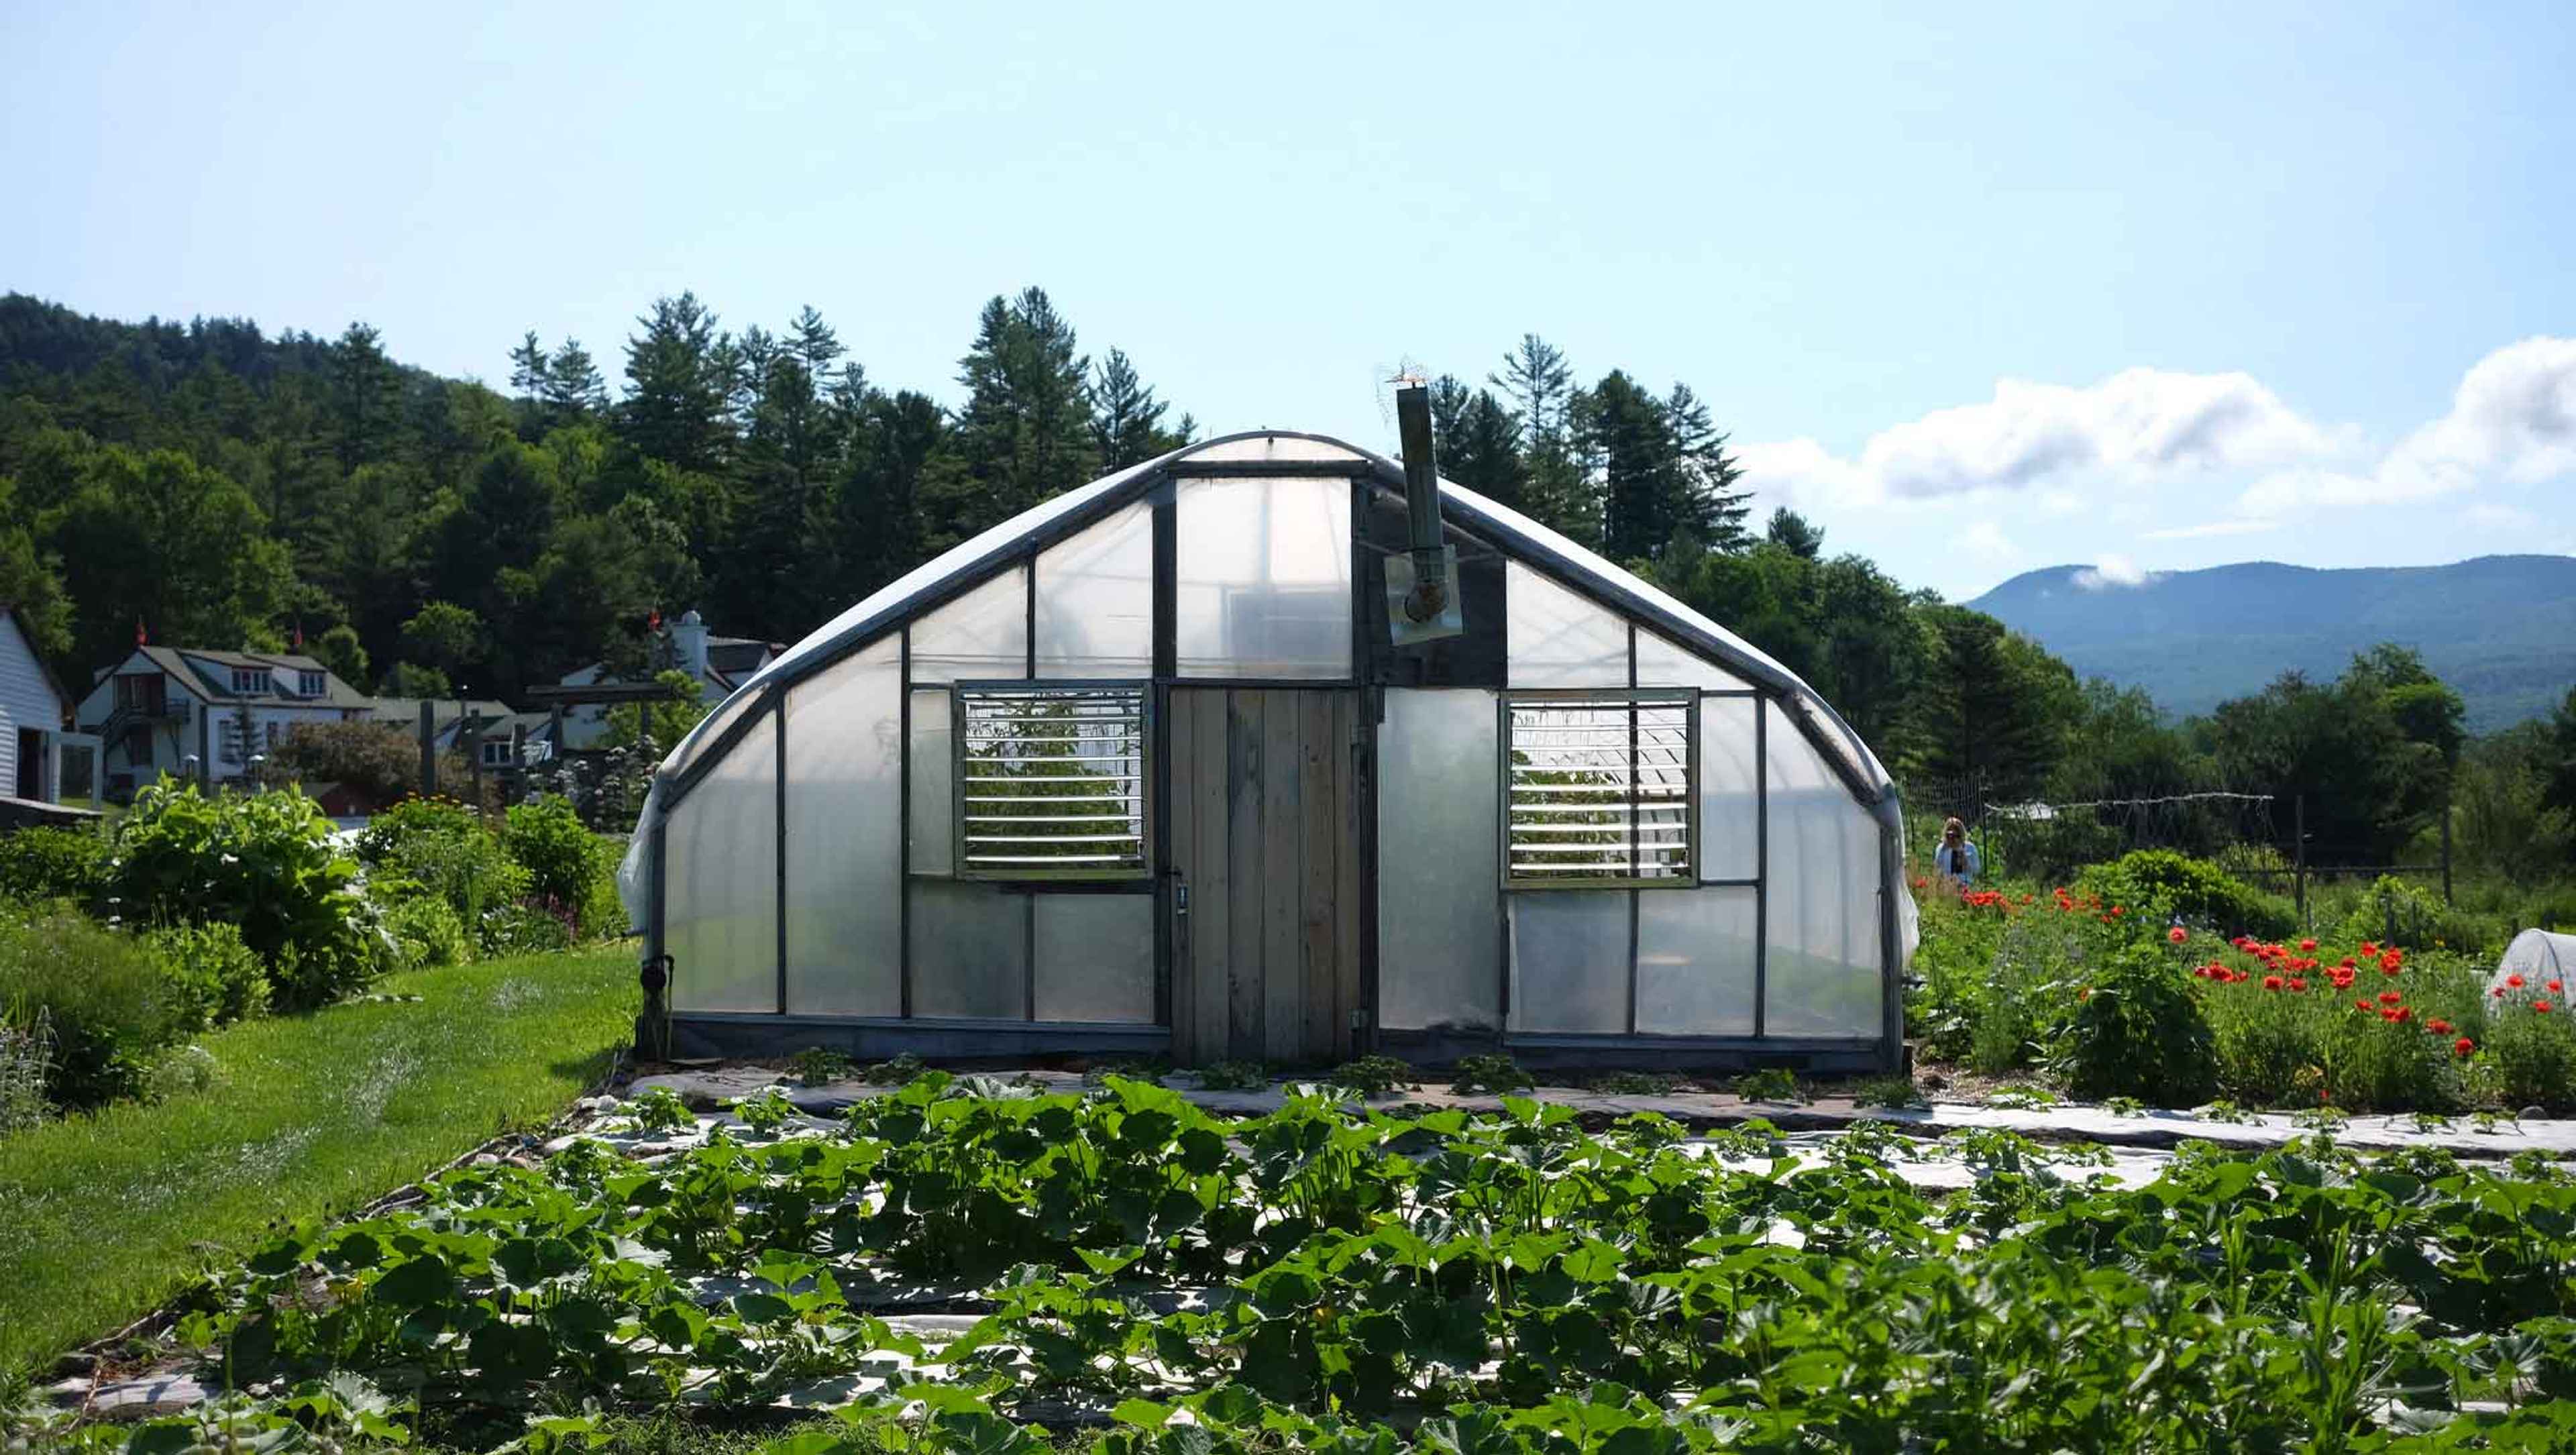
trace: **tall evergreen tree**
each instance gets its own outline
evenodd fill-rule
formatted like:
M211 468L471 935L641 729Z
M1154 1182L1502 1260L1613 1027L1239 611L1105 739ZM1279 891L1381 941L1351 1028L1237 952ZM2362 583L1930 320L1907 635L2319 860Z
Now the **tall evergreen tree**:
M1099 469L1105 472L1123 469L1158 456L1189 442L1191 428L1186 418L1177 432L1163 429L1160 422L1168 408L1142 380L1123 350L1112 348L1099 367L1091 389L1093 402L1091 431Z
M1769 518L1764 538L1799 556L1811 560L1820 558L1825 532L1798 513L1786 507L1777 507Z
M1671 508L1679 529L1689 529L1706 549L1736 551L1751 543L1744 523L1750 511L1750 491L1736 489L1743 471L1725 447L1729 435L1716 429L1707 406L1686 385L1677 381L1662 405L1676 465Z
M973 347L961 361L959 379L969 396L955 417L951 444L922 480L929 549L941 549L1097 475L1099 456L1092 435L1088 360L1078 353L1075 333L1040 288L1030 287L1011 300L996 295L984 308Z
M331 350L334 413L338 429L339 457L342 468L348 470L389 457L397 447L402 411L402 387L399 373L382 348L379 332L365 323L351 323Z
M618 409L621 438L637 454L695 474L718 475L729 462L735 432L731 412L736 353L717 328L717 318L686 291L676 298L659 298L639 321L642 331L628 340L627 353L628 392Z
M608 404L605 382L593 359L576 339L568 338L546 363L543 371L542 396L555 422L584 418L603 412Z
M536 332L530 329L524 334L522 342L511 350L510 359L512 364L511 385L513 391L523 404L534 406L547 394L551 383L550 359Z
M1432 400L1438 456L1443 477L1512 509L1525 509L1526 468L1520 455L1520 420L1488 389L1471 389L1452 376L1443 376L1432 384Z
M1603 542L1603 513L1598 491L1577 456L1576 417L1584 402L1563 352L1534 334L1527 334L1487 382L1509 400L1521 430L1520 472L1522 507L1526 513L1581 543L1598 546Z

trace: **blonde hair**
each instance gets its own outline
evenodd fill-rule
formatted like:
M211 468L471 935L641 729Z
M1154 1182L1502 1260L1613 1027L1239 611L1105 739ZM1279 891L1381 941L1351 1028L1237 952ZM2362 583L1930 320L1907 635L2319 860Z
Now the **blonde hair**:
M1955 833L1964 837L1964 823L1956 816L1945 819L1941 835L1946 838Z

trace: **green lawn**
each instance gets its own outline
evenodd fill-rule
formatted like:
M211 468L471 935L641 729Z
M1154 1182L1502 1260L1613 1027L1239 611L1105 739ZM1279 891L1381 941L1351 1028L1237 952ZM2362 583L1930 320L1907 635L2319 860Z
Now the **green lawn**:
M531 957L394 976L377 988L388 995L423 995L422 1002L370 1001L228 1027L200 1041L220 1068L215 1086L156 1105L122 1105L0 1139L0 1372L19 1370L122 1326L176 1294L212 1258L235 1259L273 1219L347 1210L414 1179L501 1131L544 1123L606 1071L611 1051L630 1036L637 995L631 950Z

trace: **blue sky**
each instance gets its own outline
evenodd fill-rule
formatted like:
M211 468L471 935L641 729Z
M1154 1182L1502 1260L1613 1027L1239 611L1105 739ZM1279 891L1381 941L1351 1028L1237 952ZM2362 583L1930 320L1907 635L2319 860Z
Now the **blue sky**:
M2107 589L2150 572L2264 557L2324 565L2425 563L2513 549L2576 552L2576 7L2561 4L1833 7L1181 6L512 7L50 6L0 0L0 50L18 59L0 96L0 284L110 316L229 314L328 333L365 318L405 360L500 381L520 332L579 336L613 374L633 318L655 295L693 287L734 327L820 307L876 378L955 398L954 367L982 299L1033 282L1047 287L1094 351L1123 346L1164 394L1212 429L1292 426L1391 444L1379 381L1401 364L1477 375L1527 330L1564 346L1580 370L1690 382L1734 433L1768 503L1789 500L1906 580L1965 597L2032 566L2096 561Z

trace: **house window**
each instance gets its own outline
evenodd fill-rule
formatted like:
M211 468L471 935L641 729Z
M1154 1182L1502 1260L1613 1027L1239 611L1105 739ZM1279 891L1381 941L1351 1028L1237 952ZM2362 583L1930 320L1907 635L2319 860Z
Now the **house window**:
M326 694L326 674L315 671L298 671L298 695L309 698L319 698Z
M236 693L264 693L270 690L272 679L268 670L239 667L233 667L230 676L231 690Z
M1509 889L1694 885L1696 693L1577 691L1508 694L1504 699L1503 772L1505 800L1504 881Z
M1142 686L1087 687L957 688L954 714L956 871L960 877L987 879L1138 879L1148 874L1145 838L1146 696Z
M485 738L480 741L479 747L482 764L487 767L506 767L511 763L510 742L505 738Z

